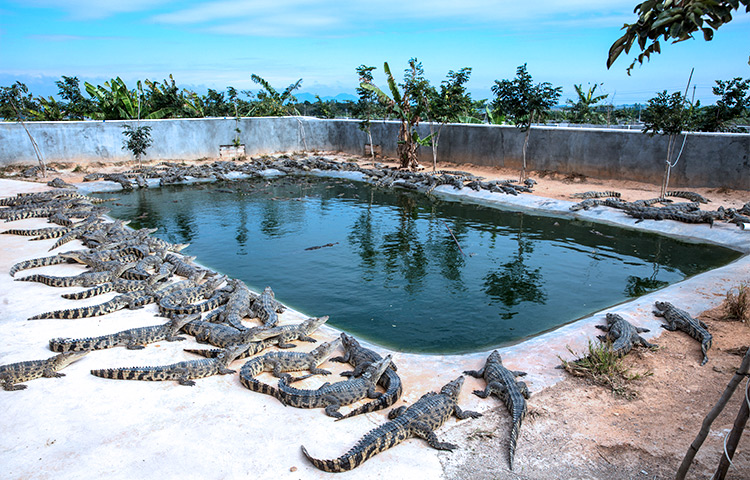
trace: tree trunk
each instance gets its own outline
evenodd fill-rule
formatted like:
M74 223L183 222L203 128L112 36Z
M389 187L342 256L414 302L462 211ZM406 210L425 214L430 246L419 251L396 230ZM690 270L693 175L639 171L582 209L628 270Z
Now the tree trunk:
M370 148L371 157L373 162L375 161L375 155L373 142L372 137L371 130L368 128L367 132Z
M527 157L527 151L529 140L531 125L529 127L526 131L522 151L522 166L520 178L520 182L522 182L526 179Z

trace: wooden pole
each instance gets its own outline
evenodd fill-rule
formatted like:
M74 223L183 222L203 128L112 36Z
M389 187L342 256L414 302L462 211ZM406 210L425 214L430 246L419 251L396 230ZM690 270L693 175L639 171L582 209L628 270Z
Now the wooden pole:
M750 382L746 384L745 395L741 407L727 441L725 451L722 456L713 478L720 480L724 480L736 449L746 424L750 415L750 401L747 396L750 392Z
M742 379L750 374L750 348L743 359L740 367L730 381L719 400L705 418L700 431L690 446L676 474L676 480L684 480L693 460L699 449L709 434L711 425L722 411L738 386Z

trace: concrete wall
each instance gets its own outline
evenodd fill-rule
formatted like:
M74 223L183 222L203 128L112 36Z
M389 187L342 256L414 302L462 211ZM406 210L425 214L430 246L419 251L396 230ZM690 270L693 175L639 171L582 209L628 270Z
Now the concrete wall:
M650 137L638 131L551 127L534 127L531 132L528 156L528 169L577 173L600 178L617 178L659 183L663 174L667 140L660 136ZM240 120L241 138L248 155L309 150L336 151L360 154L367 139L355 120L325 120L306 117L285 117L281 118L244 118ZM672 173L670 185L676 187L725 187L750 190L750 134L710 134L690 133L687 138L682 157ZM122 128L125 121L89 122L34 122L26 124L39 145L46 162L115 162L132 160L130 153L122 148L123 141ZM511 126L471 125L445 125L440 138L439 160L488 166L520 168L523 132ZM235 119L206 119L144 120L142 124L150 126L153 144L148 150L146 158L160 160L187 160L218 157L219 145L230 144L234 136ZM0 123L0 165L37 163L28 136L19 123ZM373 141L381 146L384 155L395 158L399 123L377 121L372 124ZM421 148L421 161L427 165L432 161L431 148ZM429 126L421 125L422 136L429 134Z

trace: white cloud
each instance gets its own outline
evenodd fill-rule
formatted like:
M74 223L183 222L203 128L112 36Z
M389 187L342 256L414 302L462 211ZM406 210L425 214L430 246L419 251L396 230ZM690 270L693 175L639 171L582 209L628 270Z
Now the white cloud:
M174 0L23 0L25 1L12 0L16 3L22 4L25 7L51 8L67 12L70 17L75 20L89 20L107 18L118 14L151 10L156 7L167 3L174 2Z
M439 23L440 28L453 24L457 27L495 25L499 28L523 29L530 26L561 24L584 27L601 26L621 26L626 20L634 20L632 0L611 0L605 4L597 0L540 0L523 4L509 0L464 0L460 2L453 0L384 0L364 2L333 0L324 1L306 0L219 0L200 2L190 7L156 15L150 19L156 23L178 25L192 25L210 32L239 35L290 36L350 34L372 29L387 30L388 24L396 24L407 31L409 22L420 29L431 28L430 22Z

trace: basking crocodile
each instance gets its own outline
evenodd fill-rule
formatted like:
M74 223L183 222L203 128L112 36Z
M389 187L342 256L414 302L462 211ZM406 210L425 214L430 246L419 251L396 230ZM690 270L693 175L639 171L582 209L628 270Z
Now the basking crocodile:
M402 406L393 410L389 414L390 421L370 431L363 437L344 455L335 459L323 460L312 457L304 446L301 447L304 455L316 468L328 472L340 472L352 470L374 456L412 437L423 437L432 448L450 451L458 447L453 444L439 441L434 431L439 428L454 414L458 419L475 418L482 415L472 411L464 411L456 404L465 378L461 376L442 387L440 393L430 392L424 395L410 407Z
M260 330L255 335L258 340L263 340L275 337L278 337L278 348L293 348L295 345L289 342L293 340L299 340L307 342L316 342L317 340L309 336L313 332L316 330L328 320L329 316L311 317L299 324L293 325L286 325Z
M610 198L621 198L621 193L614 191L588 191L586 192L578 193L574 193L570 196L573 198L587 199Z
M277 305L274 294L270 286L267 286L262 293L260 297L260 307L257 312L259 317L267 327L274 327L278 324Z
M51 256L43 257L26 260L17 263L12 266L9 273L12 278L19 271L34 268L53 265L69 263L75 263L75 260L65 257L63 253Z
M143 349L145 345L165 340L170 342L184 340L184 337L175 336L184 324L195 318L194 316L183 316L174 318L165 324L134 328L111 334L96 337L76 339L68 338L55 338L48 341L51 351L60 352L109 349L118 346L124 346L130 350Z
M94 271L88 271L77 275L64 277L47 275L41 274L34 274L20 278L14 280L16 281L30 281L42 283L49 286L56 287L71 287L76 286L87 287L91 287L112 281L118 278L127 270L135 266L135 262L131 263L112 265L112 270Z
M85 299L111 292L123 293L127 293L147 290L151 284L149 280L131 280L119 278L109 282L107 282L92 288L74 293L62 294L62 298L76 300Z
M223 348L233 345L257 341L257 333L263 331L262 327L258 327L241 331L227 325L208 322L197 319L186 324L182 327L182 331L194 337L198 343L206 343Z
M190 386L196 385L193 379L202 378L219 374L230 374L236 371L226 367L246 348L244 344L227 349L214 358L208 358L178 362L170 365L103 369L91 370L91 374L104 378L126 380L160 381L175 380L181 385Z
M684 191L669 191L665 193L666 198L667 197L671 196L675 197L684 198L694 202L704 203L705 204L710 202L710 200L706 198L701 195L694 192Z
M119 295L108 301L100 304L84 307L47 312L30 317L28 320L51 319L65 319L70 320L74 319L89 318L108 314L125 308L134 309L138 309L149 303L153 303L153 297L141 292L130 293Z
M279 383L277 398L286 405L301 408L324 408L327 415L332 417L339 418L343 416L338 410L342 405L348 405L364 398L375 398L382 394L376 391L376 385L379 379L390 364L392 356L388 355L383 359L368 366L361 376L332 384L327 382L315 390L306 390L289 387L287 377L282 377Z
M619 356L623 356L630 352L634 345L639 344L646 347L655 349L656 345L649 343L638 334L650 331L646 328L636 327L619 315L607 312L606 317L607 325L595 325L595 327L608 333L606 335L597 337L603 341L608 340L612 341L612 350Z
M237 360L249 357L257 354L277 344L278 342L278 337L276 338L254 342L250 342L245 344L247 348L237 356ZM215 358L224 350L220 348L216 348L214 349L183 349L184 351L208 358Z
M330 342L322 344L308 353L298 352L270 352L250 360L240 369L240 383L250 390L270 395L279 398L279 394L277 389L259 381L255 377L262 372L270 372L277 377L282 377L282 373L289 381L291 376L287 372L308 370L313 374L328 375L332 372L317 367L340 345L340 338ZM308 375L291 380L295 381L308 377Z
M252 292L248 288L241 280L233 279L228 282L234 288L230 294L222 312L218 315L218 320L227 324L239 330L244 330L245 328L241 321L245 317L255 316L251 307L252 303L256 300L257 296Z
M692 317L685 311L675 307L670 302L655 302L655 306L654 315L664 318L667 324L662 324L662 327L670 331L681 330L700 342L703 355L702 366L708 361L707 350L712 346L712 336L708 331L707 325L703 322Z
M523 382L517 382L515 377L526 376L525 372L509 370L503 366L499 352L495 350L489 356L484 366L478 371L464 371L465 374L478 378L484 378L487 384L484 390L475 390L473 393L481 398L487 398L490 394L494 394L503 401L511 414L513 423L509 445L509 466L512 471L515 450L523 419L527 412L527 405L526 400L530 395L527 385Z
M225 291L217 289L226 279L225 275L217 278L209 280L200 285L182 290L174 292L161 298L159 302L159 309L166 316L187 314L205 312L213 309L226 302L229 294ZM208 299L203 302L195 304L191 303L205 298Z
M68 352L59 354L47 359L39 360L24 361L0 366L0 382L4 390L10 391L21 390L28 387L18 383L43 377L60 377L65 376L65 374L57 372L86 355L90 351L83 351L81 352Z
M394 404L402 394L402 382L396 371L398 367L392 362L377 382L385 389L384 393L372 401L353 410L339 418L336 421L362 414L384 409ZM359 376L369 365L382 359L380 355L372 350L361 346L355 338L342 332L340 337L345 351L345 356L332 358L331 361L338 362L348 362L354 367L354 371L341 372L342 376Z

